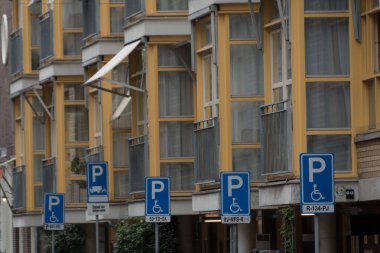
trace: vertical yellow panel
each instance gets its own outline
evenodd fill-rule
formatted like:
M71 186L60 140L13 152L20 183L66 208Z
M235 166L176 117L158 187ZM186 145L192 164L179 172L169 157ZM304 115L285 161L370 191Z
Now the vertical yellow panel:
M112 93L108 92L101 92L102 100L102 121L103 119L102 126L102 136L104 151L104 160L109 162L109 187L110 199L114 199L114 187L113 168L113 164L109 161L113 161L112 153L111 153L113 141L112 143L112 127L111 123L112 111ZM112 89L112 84L103 81L104 88L108 89ZM106 74L106 78L112 79L112 71Z
M292 75L293 79L292 88L293 124L293 163L294 173L297 177L299 174L299 153L307 151L306 132L306 106L305 73L305 68L304 63L305 59L304 30L304 10L303 1L292 1L291 8L291 12L292 50L291 54L292 64Z
M31 60L31 33L29 8L28 8L27 4L23 4L23 55L23 68L25 73L29 73L32 71Z
M145 0L146 2L146 15L148 16L154 14L156 10L156 0ZM128 8L128 7L129 6L125 7Z
M101 1L100 6L100 33L101 37L108 36L110 33L110 20L109 9L110 5L109 2L110 0L106 1Z
M56 137L56 141L55 145L57 145L56 149L57 151L56 158L57 156L56 180L57 188L57 192L65 193L65 177L66 179L65 170L65 135L64 112L64 83L56 83L55 88L55 110L56 114L55 117Z
M63 31L62 26L63 28L62 21L62 0L56 0L53 2L54 10L54 16L53 14L54 22L54 26L53 24L54 30L54 50L55 58L63 58Z
M147 83L149 92L148 101L148 106L149 140L149 175L154 176L160 176L160 153L159 149L160 145L159 140L159 119L158 88L158 77L157 54L157 45L148 45L147 52L147 72L148 74L147 79Z
M218 23L217 27L218 27L217 37L218 45L217 53L218 57L218 77L217 81L219 82L219 105L220 135L220 169L227 171L232 171L232 148L231 125L231 115L230 74L229 61L230 57L229 42L229 22L228 15L218 15L217 21Z
M264 98L265 104L269 104L272 103L272 88L271 67L271 47L270 36L271 30L269 29L264 29L263 36L262 41L263 39L263 62L264 66L263 70L264 78ZM268 17L268 21L271 14L270 11L269 6L269 2L264 0L263 4L264 4L263 12L264 17Z
M25 135L24 140L25 140L24 145L25 166L26 170L25 172L26 188L26 209L31 210L34 205L34 198L33 181L34 177L33 172L33 134L32 130L33 124L33 112L29 104L25 100L24 107L24 130ZM29 101L32 101L31 97L28 97Z

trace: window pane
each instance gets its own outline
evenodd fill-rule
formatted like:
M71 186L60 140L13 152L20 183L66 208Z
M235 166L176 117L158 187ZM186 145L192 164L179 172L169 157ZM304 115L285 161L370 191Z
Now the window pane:
M42 207L43 205L43 197L44 195L43 191L43 187L41 186L35 186L34 189L34 204L36 208Z
M160 116L189 116L193 115L193 88L192 81L190 77L187 72L178 72L172 71L170 72L159 72L159 104Z
M306 60L306 75L349 75L349 41L348 18L305 18L305 28Z
M110 10L110 29L111 33L121 33L123 32L124 20L124 8L120 7L115 8L111 7Z
M260 149L238 149L234 148L236 149L232 149L233 161L233 170L236 171L245 171L250 172L250 174L251 180L255 180L259 179L260 171L261 167L260 166L261 161L260 156Z
M188 0L157 0L157 11L187 11L188 7Z
M35 151L40 150L44 150L45 146L45 125L42 125L38 117L33 117L33 148Z
M232 143L259 143L260 139L260 107L264 102L232 102Z
M193 157L193 122L160 122L160 155L162 158L169 157Z
M38 69L40 66L40 49L33 49L31 50L32 56L32 70L38 70Z
M175 53L174 48L170 48L172 47L169 45L159 45L158 48L158 62L159 66L174 66L172 67L178 66L182 66L182 64L180 60Z
M32 15L30 18L31 31L33 31L31 34L31 45L34 46L39 46L40 44L40 28L39 19L39 15Z
M33 170L34 168L34 183L42 182L42 158L43 160L45 156L43 155L34 155L33 157L34 161L33 166L34 164Z
M128 155L128 139L132 137L130 133L121 132L121 133L116 132L114 133L113 134L113 164L114 168L124 168L128 167L129 158Z
M171 190L174 191L192 191L194 188L194 167L193 163L167 163L165 164L161 164L161 176L171 177L170 178Z
M87 192L86 181L84 180L70 180L66 181L66 188L65 201L68 203L85 203L87 200Z
M350 127L350 87L348 83L306 83L307 91L307 128L346 128Z
M239 15L230 15L230 39L255 39L253 31L253 28L251 20L250 14L243 14Z
M82 1L74 0L62 0L62 12L63 24L63 28L81 28L82 26L83 21L82 8Z
M375 55L376 61L376 71L379 72L380 72L380 12L377 12L376 27L375 47L376 57Z
M86 175L86 164L84 159L86 152L87 147L82 147L84 148L66 148L65 153L65 159L66 175L67 177L72 176L77 176Z
M351 171L351 135L326 135L324 136L316 135L314 136L308 136L308 152L323 153L334 153L334 171Z
M83 88L80 84L72 85L67 85L66 83L64 90L64 100L67 101L77 101L84 100L84 86Z
M344 10L348 10L348 0L304 0L304 5L305 11L329 11Z
M81 53L82 39L82 33L63 33L64 53L65 56L80 56L82 52Z
M118 119L112 121L112 128L115 129L121 129L125 130L127 129L131 129L131 107L132 109L131 102L126 106L126 107ZM115 112L115 111L123 99L125 97L119 96L121 95L112 94L112 111ZM113 89L121 93L125 93L125 89L123 88L119 88L117 89Z
M129 71L129 65L126 63L121 63L116 66L116 67L112 69L112 80L118 81L119 82L128 83Z
M127 171L116 171L118 172L114 172L114 186L115 198L127 198L128 194L128 184L129 180L128 173Z
M277 88L273 89L273 102L278 102L283 101L283 88L281 87L279 88Z
M375 99L376 97L375 84L374 80L371 80L366 83L367 87L368 99L368 118L369 116L368 127L369 129L373 129L376 128L376 103Z
M201 25L201 47L204 46L208 45L212 43L211 28L211 21L209 21Z
M272 45L271 43L272 63L272 78L273 78L272 82L275 83L283 81L282 64L282 36L281 31L277 31L272 33L271 39Z
M65 139L66 143L82 141L88 141L88 111L84 106L80 105L65 105Z
M211 60L211 54L209 55L207 55L202 58L202 78L204 89L204 102L210 102L212 99L212 79Z
M231 45L231 58L230 62L231 70L231 96L254 96L263 95L263 68L262 53L260 53L255 45Z

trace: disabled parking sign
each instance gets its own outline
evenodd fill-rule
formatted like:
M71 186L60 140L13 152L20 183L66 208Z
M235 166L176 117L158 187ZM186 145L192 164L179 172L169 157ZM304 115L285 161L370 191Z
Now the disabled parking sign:
M64 228L64 194L49 193L45 193L44 198L44 207L43 220L45 230L63 230Z
M250 223L250 177L249 172L221 172L220 176L221 180L221 205L222 223L230 224L241 223Z
M168 177L146 177L145 184L145 216L146 222L170 222L171 218L170 201L170 181Z
M301 212L305 214L328 213L334 213L335 209L334 188L334 177L333 158L333 154L323 153L304 153L300 155L301 186Z

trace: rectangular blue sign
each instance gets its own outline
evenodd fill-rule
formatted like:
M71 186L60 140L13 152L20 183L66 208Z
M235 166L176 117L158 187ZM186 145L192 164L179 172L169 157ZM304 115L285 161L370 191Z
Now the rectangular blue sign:
M221 172L220 176L221 180L221 210L222 216L250 216L250 176L249 172Z
M335 203L334 192L334 177L333 154L325 153L304 153L300 155L301 186L301 213L333 213L335 210L334 201Z
M87 164L87 203L104 203L109 201L108 194L108 164L105 162L92 162Z
M170 216L171 212L170 205L170 181L168 177L146 177L145 184L145 216Z
M54 229L60 230L61 226L63 226L64 222L64 194L52 193L45 193L44 198L44 224L47 225L54 225L49 229L54 230L56 230Z

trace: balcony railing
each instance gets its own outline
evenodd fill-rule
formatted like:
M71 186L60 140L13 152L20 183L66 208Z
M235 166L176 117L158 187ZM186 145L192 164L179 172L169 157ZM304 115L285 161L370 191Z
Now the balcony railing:
M292 169L292 125L291 102L288 100L272 104L261 106L262 132L263 157L264 163L263 175L269 174L284 173L290 172Z
M25 166L20 166L13 168L12 182L13 188L13 209L17 210L18 209L25 209L26 207L26 187L25 170Z
M85 159L86 163L91 162L99 162L104 160L104 150L102 145L98 145L100 146L97 146L86 149L86 154Z
M83 38L87 38L95 34L99 33L100 29L100 23L99 25L100 18L99 5L99 1L97 0L84 0L83 3L83 14L84 18L83 29Z
M144 191L145 187L145 178L148 174L149 165L148 158L148 136L144 135L145 136L141 136L134 138L128 139L129 145L129 150L130 166L129 170L130 186L130 193Z
M195 165L194 163L195 171L195 179L196 183L202 183L215 182L219 180L219 122L218 118L214 118L194 123L194 143Z
M22 29L18 29L18 30L11 34L10 37L10 46L11 66L11 74L15 74L21 72L23 69L23 50L22 33Z
M54 55L54 47L53 20L53 11L49 11L44 14L40 16L40 27L41 37L40 35L41 41L40 60L42 61L47 58Z
M43 192L46 193L55 193L56 191L56 157L52 157L47 159L42 160L42 174Z
M126 19L128 19L136 15L145 11L145 0L125 0L126 6L125 11L126 9Z

